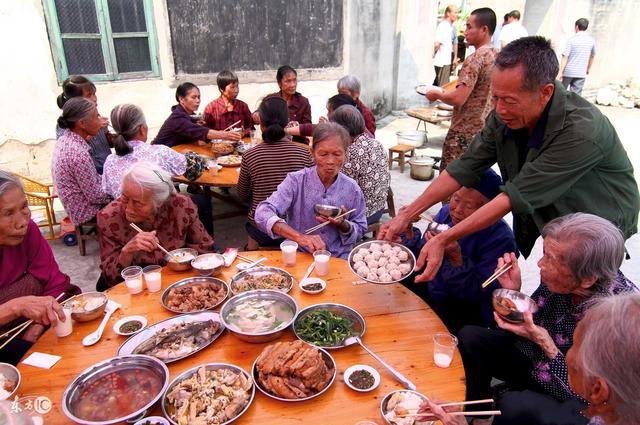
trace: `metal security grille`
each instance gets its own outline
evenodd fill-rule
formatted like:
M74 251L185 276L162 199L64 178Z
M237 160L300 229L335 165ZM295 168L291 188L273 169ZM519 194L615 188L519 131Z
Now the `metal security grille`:
M45 9L57 74L60 81L72 74L91 75L94 80L114 80L126 78L137 78L159 75L156 44L153 29L152 0L45 0Z

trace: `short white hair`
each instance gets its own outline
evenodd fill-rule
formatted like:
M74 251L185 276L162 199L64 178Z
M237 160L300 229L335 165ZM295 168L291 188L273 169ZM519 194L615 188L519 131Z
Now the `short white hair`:
M122 181L123 187L126 181L136 184L143 192L151 192L153 201L156 208L160 207L172 194L176 192L175 188L171 180L171 175L166 171L153 163L144 161L140 161L131 166L124 175Z
M340 78L337 84L337 88L339 91L342 87L348 90L353 97L357 94L360 94L361 90L361 86L360 82L356 76L352 75L347 75Z

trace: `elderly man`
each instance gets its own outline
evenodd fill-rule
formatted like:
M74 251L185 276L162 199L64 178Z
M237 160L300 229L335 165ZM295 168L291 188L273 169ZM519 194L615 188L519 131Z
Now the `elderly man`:
M492 78L492 91L496 109L488 116L484 129L477 135L468 151L459 159L455 161L409 206L381 228L378 238L391 240L401 233L416 215L450 195L462 186L472 186L478 182L486 169L498 162L505 185L501 187L502 193L457 225L429 240L419 255L418 266L428 263L424 273L417 277L416 281L427 281L434 278L442 262L445 247L453 241L474 233L494 223L510 211L514 216L514 230L518 247L525 256L529 254L544 225L552 219L570 212L588 212L608 219L616 224L627 238L636 232L640 200L632 166L614 128L598 108L573 93L567 92L555 78L558 73L558 62L549 42L542 37L526 37L512 42L498 54Z
M361 86L360 82L356 76L352 75L348 75L341 77L337 84L338 93L351 96L356 103L356 107L360 112L364 119L364 123L366 128L372 136L375 136L376 124L375 118L373 114L361 100L360 98Z
M455 90L446 91L434 90L426 92L426 97L432 102L438 100L454 106L453 115L450 128L445 138L442 150L441 171L452 161L460 157L467 149L473 138L483 127L485 119L493 107L493 103L490 95L491 83L491 76L497 51L492 47L491 38L496 25L496 17L494 11L488 8L479 8L472 12L466 24L465 37L468 43L476 49L475 53L467 57L461 68Z
M453 67L455 68L458 62L457 49L457 38L454 36L455 32L453 24L457 19L458 15L458 7L454 5L448 5L444 14L444 18L437 26L434 45L433 60L435 74L434 85L440 86L448 83L451 74L452 60L453 53Z
M496 281L486 288L480 286L493 273L499 258L516 248L513 232L504 220L500 220L493 225L451 243L446 247L443 265L436 276L426 287L407 282L407 286L425 299L446 325L450 332L455 333L465 325L494 326L491 296L494 289L500 286ZM502 180L493 170L487 169L479 184L472 187L463 187L454 193L449 204L444 206L434 218L435 222L453 227L487 203L498 194ZM406 233L401 235L403 244L407 246L417 255L428 239L436 235L430 231L421 237L418 229L413 227Z

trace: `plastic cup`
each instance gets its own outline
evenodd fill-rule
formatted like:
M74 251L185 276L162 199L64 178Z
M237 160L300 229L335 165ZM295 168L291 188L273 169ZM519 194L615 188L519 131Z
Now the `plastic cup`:
M298 246L297 242L289 240L285 240L280 244L280 248L282 252L282 256L283 262L285 266L294 266L296 263L296 258Z
M143 291L142 273L142 268L138 266L129 266L122 271L121 275L124 280L129 293L132 294L137 294Z
M444 368L448 368L451 364L458 341L457 337L448 333L437 333L433 335L434 351L434 363L439 367Z
M162 286L161 275L162 267L158 265L151 265L144 267L143 272L144 278L147 289L150 292L159 292Z
M64 337L70 335L73 327L71 315L72 309L70 308L63 308L64 313L65 317L65 322L58 320L57 324L55 328L55 332L58 337Z
M320 276L326 276L329 272L329 261L331 257L331 253L326 250L318 250L313 253L315 264L315 269L316 273Z

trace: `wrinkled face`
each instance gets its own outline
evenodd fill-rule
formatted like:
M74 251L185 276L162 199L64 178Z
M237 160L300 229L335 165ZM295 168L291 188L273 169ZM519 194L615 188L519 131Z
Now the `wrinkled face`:
M281 81L278 82L279 87L282 92L288 96L294 95L297 89L297 77L296 73L292 72L287 72L284 76Z
M338 94L342 94L347 95L351 97L355 100L357 100L359 96L359 93L353 93L348 89L344 87L342 87L338 89Z
M466 24L466 28L464 34L465 39L469 45L478 46L483 40L488 30L483 30L484 26L479 28L477 22L475 15L471 15L468 20Z
M479 192L473 189L463 187L453 194L450 201L450 215L455 226L457 224L468 217L485 204L488 200Z
M582 322L579 322L573 336L573 343L566 355L566 363L567 365L569 382L573 390L578 394L587 400L589 393L582 369L582 365L578 363L578 358L577 354L580 352L585 328L582 324Z
M82 127L87 134L92 137L97 135L103 125L103 121L99 115L96 108L94 107L87 118L80 120Z
M141 187L135 183L125 180L122 188L123 190L120 199L125 207L125 214L126 218L129 222L138 223L148 222L154 219L156 211L152 196L153 194L149 191L143 191Z
M313 156L317 166L318 175L322 178L335 178L345 162L345 151L343 143L337 135L321 142L314 146L313 152Z
M522 86L524 74L524 69L522 65L501 70L496 66L493 71L492 78L492 92L496 113L506 126L515 130L525 128L532 130L540 117L548 101L553 94L553 84L548 84L537 91L531 92L523 89Z
M200 93L199 89L194 87L187 92L186 96L182 97L179 97L179 103L188 114L192 114L196 112L199 107L200 103Z
M565 258L572 248L569 241L562 242L546 236L543 241L543 256L538 262L541 280L545 283L551 292L559 294L570 294L580 289L581 283L574 276L567 264Z
M26 234L31 214L25 194L19 188L15 187L5 192L0 198L0 246L15 246L20 244L23 240Z
M239 83L237 82L232 82L225 87L224 91L221 92L224 97L230 100L232 100L236 99L239 93Z

